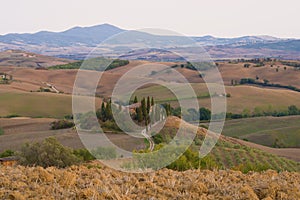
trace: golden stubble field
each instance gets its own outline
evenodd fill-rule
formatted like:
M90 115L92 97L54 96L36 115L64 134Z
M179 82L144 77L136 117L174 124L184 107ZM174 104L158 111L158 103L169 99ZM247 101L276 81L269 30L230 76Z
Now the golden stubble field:
M180 172L164 169L152 173L144 174L133 174L120 172L107 168L96 162L91 163L79 166L74 166L64 169L59 169L52 167L44 169L40 167L25 167L21 166L9 167L0 167L0 199L17 199L21 200L30 199L121 199L181 199L248 199L254 200L262 199L269 200L273 199L292 200L296 200L300 198L300 174L287 172L278 173L270 170L262 173L251 172L247 174L243 174L238 171L227 171L189 170L184 172Z

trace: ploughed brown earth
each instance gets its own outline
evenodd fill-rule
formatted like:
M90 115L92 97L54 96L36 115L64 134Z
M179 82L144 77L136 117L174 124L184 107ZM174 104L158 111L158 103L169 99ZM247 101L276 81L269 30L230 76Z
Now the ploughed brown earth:
M300 199L300 174L296 173L286 172L278 173L274 171L268 171L260 173L253 172L247 174L243 174L238 171L225 171L189 170L184 172L180 172L164 169L152 173L142 174L136 174L119 172L103 166L97 162L93 162L84 166L74 166L64 169L58 169L53 167L45 169L38 167L25 167L21 166L9 167L0 167L0 199L107 199L211 199L249 199L253 200L258 199L278 199L295 200Z

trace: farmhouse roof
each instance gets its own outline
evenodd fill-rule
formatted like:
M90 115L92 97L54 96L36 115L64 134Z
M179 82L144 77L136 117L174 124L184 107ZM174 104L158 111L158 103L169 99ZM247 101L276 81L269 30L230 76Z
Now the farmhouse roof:
M129 110L130 109L134 109L140 107L141 107L141 103L139 102L134 104L128 105Z

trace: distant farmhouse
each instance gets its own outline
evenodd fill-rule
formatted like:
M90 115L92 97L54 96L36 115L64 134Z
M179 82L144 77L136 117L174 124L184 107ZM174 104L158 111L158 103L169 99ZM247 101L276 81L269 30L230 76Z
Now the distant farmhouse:
M0 77L2 80L6 79L6 74L2 73L0 73Z
M128 108L131 114L134 113L136 113L136 109L140 107L141 107L141 103L139 102L137 103L136 103L126 106L126 108Z
M10 80L11 82L13 80L13 76L11 75L9 75L5 73L0 72L0 83L4 84L8 84Z

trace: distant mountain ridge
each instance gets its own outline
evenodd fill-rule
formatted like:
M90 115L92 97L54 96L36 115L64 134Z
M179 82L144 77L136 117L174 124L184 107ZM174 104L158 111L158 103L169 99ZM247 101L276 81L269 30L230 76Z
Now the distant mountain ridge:
M74 59L82 59L96 46L112 36L127 31L109 24L103 24L89 27L76 27L60 32L43 31L31 34L9 34L0 36L0 51L15 49L53 56ZM246 36L235 38L219 38L207 35L209 36L195 37L189 37L205 48L214 59L221 59L241 57L278 57L288 59L300 59L300 40L294 39L283 39L270 36ZM160 36L137 31L132 34L130 38L126 38L122 43L122 50L130 51L130 47L138 42L152 44L159 44L167 48L181 47L184 38L180 36ZM120 45L113 46L113 45L107 49L112 52L120 50Z
M86 45L90 45L94 46L99 43L111 36L119 33L125 31L117 27L108 24L99 25L90 27L75 27L65 31L61 32L55 32L43 31L32 34L8 34L0 37L0 42L11 44L17 44L17 45L21 43L31 45L41 45L60 46L81 45L79 44Z

